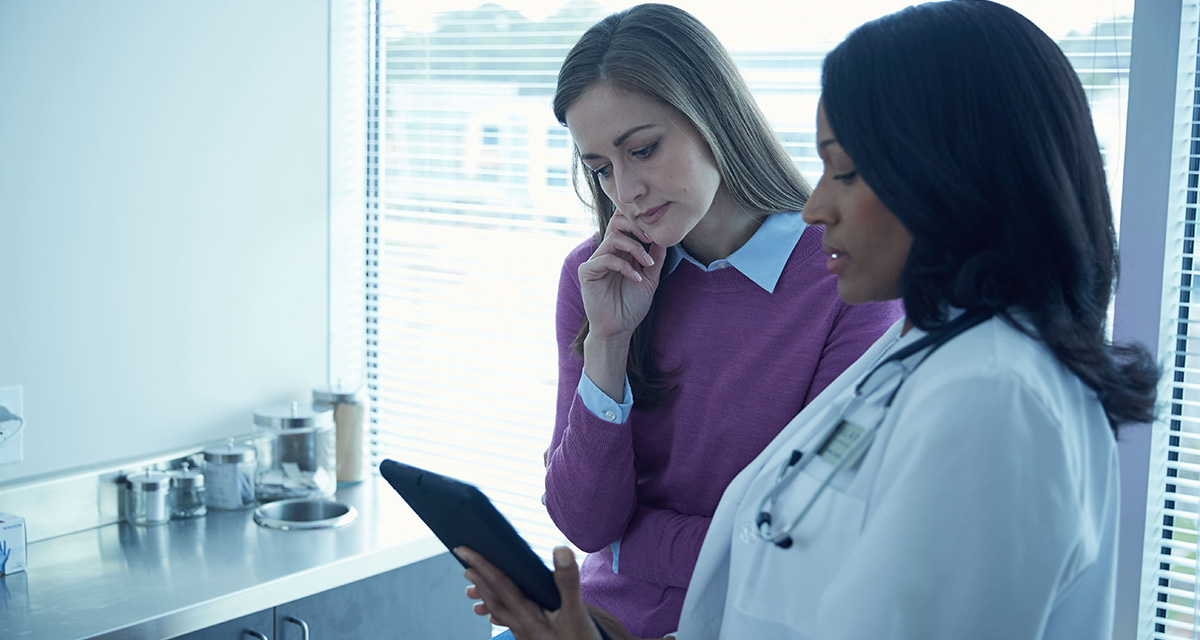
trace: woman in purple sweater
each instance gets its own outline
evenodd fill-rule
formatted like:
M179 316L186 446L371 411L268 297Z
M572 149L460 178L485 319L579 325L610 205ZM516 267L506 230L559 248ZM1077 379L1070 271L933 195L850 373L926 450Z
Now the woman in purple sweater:
M707 29L688 13L667 5L645 4L607 17L587 31L569 53L560 71L553 108L575 142L577 168L590 192L601 232L566 256L558 296L559 387L556 425L547 455L546 504L554 523L577 546L590 554L581 568L584 600L610 610L637 636L660 636L676 628L687 585L712 516L726 485L799 411L871 345L902 313L895 302L849 307L838 298L836 279L826 271L820 228L806 226L799 213L811 190L768 125L726 50Z

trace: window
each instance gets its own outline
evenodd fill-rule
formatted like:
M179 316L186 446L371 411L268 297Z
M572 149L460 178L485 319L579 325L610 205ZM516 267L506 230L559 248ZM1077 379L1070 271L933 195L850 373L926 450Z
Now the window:
M567 131L560 127L555 127L547 130L547 147L551 149L568 149L570 145L569 135Z
M564 166L551 166L547 168L547 174L546 182L547 186L556 187L567 187L569 184L569 168Z
M1137 75L1139 95L1155 98L1140 101L1141 116L1152 111L1159 117L1129 120L1141 126L1129 148L1145 147L1139 158L1155 165L1155 175L1131 175L1128 185L1141 219L1127 227L1129 253L1137 250L1138 263L1125 259L1148 294L1141 299L1136 288L1127 300L1118 297L1118 317L1136 317L1134 309L1161 310L1161 315L1141 312L1148 317L1141 331L1147 344L1156 344L1163 374L1159 390L1160 416L1149 433L1135 432L1125 444L1121 464L1139 480L1149 477L1146 503L1125 499L1139 487L1134 481L1122 495L1122 508L1136 519L1144 503L1145 519L1121 531L1122 540L1132 540L1124 554L1141 562L1139 575L1126 575L1125 579L1140 578L1141 592L1126 598L1137 607L1122 617L1122 601L1118 593L1118 633L1136 628L1137 639L1196 638L1200 633L1200 602L1197 577L1197 519L1200 512L1200 384L1195 307L1196 245L1197 210L1200 194L1200 5L1193 0L1177 3L1139 4L1139 33L1147 33L1146 20L1158 25L1155 42L1138 41L1138 74L1143 69L1178 69L1178 73ZM1155 287L1148 276L1161 277L1161 287ZM1153 251L1143 251L1143 239Z
M574 0L552 7L526 0L449 4L436 11L427 3L380 0L383 13L376 44L385 149L377 160L386 175L369 241L378 259L371 285L368 377L375 408L377 457L394 457L474 482L486 491L545 559L551 546L566 542L550 522L539 499L543 490L542 455L553 429L556 376L554 306L561 263L568 251L592 233L591 218L570 186L570 138L551 113L550 103L560 62L583 31L619 6ZM826 51L857 24L907 4L898 0L859 10L848 4L821 13L811 3L725 2L678 1L713 29L734 55L761 105L800 168L815 183L821 168L813 144L821 62ZM1077 6L1030 2L1017 6L1067 49L1089 90L1113 185L1119 179L1132 0L1124 0L1088 14Z
M494 125L483 125L483 144L486 146L499 146L499 127Z

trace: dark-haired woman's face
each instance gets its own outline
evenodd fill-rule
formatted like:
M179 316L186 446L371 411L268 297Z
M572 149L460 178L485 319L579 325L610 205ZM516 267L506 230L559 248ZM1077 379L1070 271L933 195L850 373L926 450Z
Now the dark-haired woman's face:
M817 129L818 150L824 166L823 173L803 211L803 218L807 223L825 226L822 247L828 256L827 269L838 277L838 295L850 305L899 298L899 280L912 244L912 236L904 225L880 200L858 173L854 162L843 150L829 124L822 104L818 106Z

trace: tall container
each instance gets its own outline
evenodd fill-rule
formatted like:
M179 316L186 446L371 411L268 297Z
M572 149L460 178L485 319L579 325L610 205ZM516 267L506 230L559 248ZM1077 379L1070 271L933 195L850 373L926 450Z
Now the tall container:
M267 502L281 499L331 497L336 489L336 444L332 408L292 402L285 404L266 407L254 412L255 442L258 452L256 495L259 502Z
M369 395L363 386L344 386L340 384L332 388L324 386L313 389L313 406L326 407L333 409L336 435L336 477L339 484L353 484L365 480L371 473L369 442L370 434Z

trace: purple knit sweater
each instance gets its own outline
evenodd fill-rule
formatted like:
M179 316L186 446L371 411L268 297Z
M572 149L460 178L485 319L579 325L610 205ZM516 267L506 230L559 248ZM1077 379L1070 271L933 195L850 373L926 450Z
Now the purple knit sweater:
M662 300L654 343L661 371L679 369L676 393L656 412L633 410L626 424L607 423L588 410L576 393L584 362L569 347L585 317L577 269L594 252L595 240L585 241L566 257L560 279L557 316L559 359L557 415L546 475L546 505L553 520L566 537L588 554L581 571L584 600L611 611L638 637L659 637L676 629L686 589L711 518L727 484L805 406L903 314L898 302L849 307L838 298L835 277L827 273L820 244L823 228L810 226L801 236L771 294L731 267L707 272L684 260L660 284ZM620 540L618 573L614 573L611 544Z

